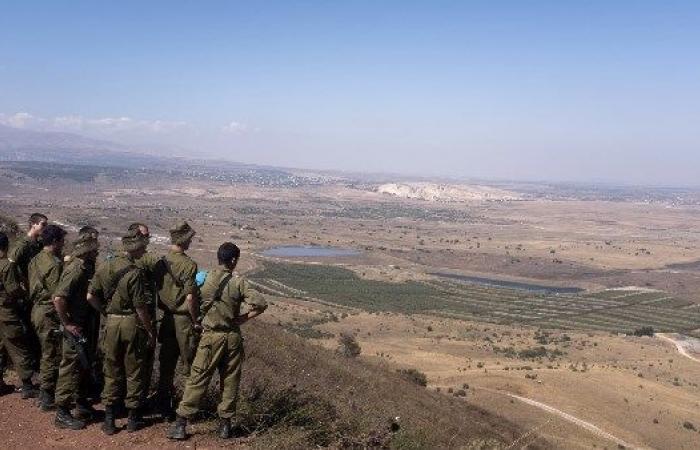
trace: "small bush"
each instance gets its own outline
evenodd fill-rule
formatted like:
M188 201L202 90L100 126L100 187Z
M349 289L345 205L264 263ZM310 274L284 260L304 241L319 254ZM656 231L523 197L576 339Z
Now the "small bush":
M338 347L337 351L341 354L346 357L355 357L359 356L361 352L361 348L354 335L347 333L341 333L338 340Z
M412 368L408 369L398 369L397 371L410 381L418 385L423 387L427 386L427 378L425 374L415 369Z
M633 335L639 337L644 336L648 336L653 337L654 335L654 331L653 327L649 326L644 326L642 327L634 330Z

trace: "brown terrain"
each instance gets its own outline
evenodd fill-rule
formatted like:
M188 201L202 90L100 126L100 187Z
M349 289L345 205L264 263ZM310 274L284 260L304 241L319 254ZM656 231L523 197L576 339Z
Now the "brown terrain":
M253 423L234 444L246 447L366 446L381 445L396 448L696 448L700 438L700 348L692 338L700 329L695 318L700 304L700 197L696 193L658 196L604 194L576 195L549 187L538 189L513 185L479 189L472 196L464 185L427 199L376 192L379 184L331 179L292 186L263 182L224 181L185 172L177 174L102 174L86 179L49 178L8 166L0 169L0 213L17 221L38 210L72 231L87 223L100 228L104 253L118 250L118 237L128 223L138 220L150 224L156 254L166 250L168 226L180 217L189 220L198 233L190 253L204 269L213 267L216 247L224 240L234 240L245 251L240 271L249 275L273 304L258 324L247 329L250 352L244 383L246 403L264 381L268 396L292 392L315 404L330 405L324 413L313 411L307 424L286 419L261 425L244 412L242 422ZM52 419L12 395L0 399L4 447L170 447L161 423L133 436L123 432L107 440L94 425L82 434L54 430ZM556 287L581 288L579 293L546 296L509 287L486 287L443 279L436 272ZM330 246L358 250L351 256L266 256L264 251L274 246ZM214 425L205 420L195 425L195 437L182 446L213 447L223 445L208 432ZM351 333L362 348L359 358L337 356L339 335ZM318 275L308 283L295 276L281 276L301 269ZM634 336L633 330L646 326L664 335ZM400 437L387 430L397 416ZM319 431L317 425L330 415L335 418ZM272 411L283 407L273 399L266 405Z

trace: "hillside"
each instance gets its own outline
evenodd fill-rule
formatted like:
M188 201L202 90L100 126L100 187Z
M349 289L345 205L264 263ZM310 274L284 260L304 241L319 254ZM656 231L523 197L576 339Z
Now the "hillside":
M504 448L524 433L516 426L461 399L451 398L416 385L390 370L358 360L346 358L281 330L277 325L257 321L245 326L247 360L244 371L239 421L241 437L234 442L247 448L309 448L313 447L350 448ZM6 434L5 447L59 448L81 446L108 448L117 446L169 448L178 446L165 438L166 424L158 423L141 432L132 434L121 432L110 438L103 436L96 423L83 432L70 432L54 429L52 414L42 414L15 395L0 397L0 421ZM213 435L214 423L204 419L192 427L193 438L182 446L210 447L222 444ZM548 444L534 435L519 442L520 446L531 444L531 448L546 448ZM28 428L33 430L31 436L22 431ZM217 390L212 385L212 397Z

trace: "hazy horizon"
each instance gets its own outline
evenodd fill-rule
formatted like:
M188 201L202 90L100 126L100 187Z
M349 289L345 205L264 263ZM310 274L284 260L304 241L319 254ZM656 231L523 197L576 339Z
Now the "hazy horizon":
M700 5L693 2L588 2L584 5L555 2L399 2L281 2L262 5L222 2L189 4L121 2L117 4L30 2L6 5L0 21L0 36L7 45L0 48L0 124L31 130L70 132L172 155L219 158L258 164L315 169L503 180L541 180L697 187L696 172L700 164L700 51Z

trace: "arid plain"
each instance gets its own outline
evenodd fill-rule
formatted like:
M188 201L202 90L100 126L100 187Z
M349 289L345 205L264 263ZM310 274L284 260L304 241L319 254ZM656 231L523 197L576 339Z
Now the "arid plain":
M403 190L382 188L383 182L349 180L340 176L298 177L306 181L289 185L262 180L233 181L184 172L102 174L86 180L46 176L9 166L0 170L0 212L18 220L38 210L72 230L89 223L102 231L103 252L118 249L118 237L127 224L139 220L151 225L155 253L165 251L168 226L180 218L187 219L198 232L191 254L203 268L213 267L216 247L224 240L234 240L245 251L240 271L248 274L273 304L265 320L322 346L335 349L340 333L353 333L362 350L360 358L397 370L413 369L407 376L425 375L426 389L457 397L512 421L528 431L514 447L524 446L539 435L558 448L696 448L700 437L700 361L692 336L700 337L700 195L686 190L681 192L598 189L592 191L561 186L502 184L488 187L452 182L410 184ZM351 254L324 256L267 253L279 246L312 248L320 246L354 250ZM646 326L665 337L633 335Z

